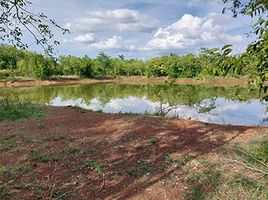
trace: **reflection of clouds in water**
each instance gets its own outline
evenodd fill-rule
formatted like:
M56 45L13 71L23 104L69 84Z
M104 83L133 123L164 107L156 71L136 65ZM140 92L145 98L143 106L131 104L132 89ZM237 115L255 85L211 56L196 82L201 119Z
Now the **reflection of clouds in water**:
M268 121L264 122L263 123L263 119L268 117L267 113L265 113L266 107L267 105L263 104L257 100L254 100L246 102L241 102L226 100L222 98L215 99L215 105L218 106L207 113L199 113L199 109L195 107L191 107L184 105L176 105L168 114L168 116L177 116L181 118L187 119L191 119L206 122L223 124L246 125L268 125ZM141 98L133 97L132 96L125 98L119 98L113 99L107 104L103 105L99 102L97 98L92 99L88 104L84 102L82 98L80 98L73 100L64 100L60 97L57 97L50 102L50 105L59 106L66 106L70 105L74 106L78 106L85 109L90 109L95 111L100 110L107 113L137 113L142 114L146 113L153 114L159 109L160 103L152 102L145 97ZM204 105L213 100L206 99L200 104ZM169 106L167 104L163 104L163 107Z
M155 107L159 104L155 103L154 103L148 100L144 97L145 98L130 97L126 97L128 98L121 98L113 99L108 103L106 105L102 107L96 98L92 100L90 106L92 110L103 110L104 112L115 113L122 112L131 113L135 113L144 114L145 112L150 113L154 113L155 111Z

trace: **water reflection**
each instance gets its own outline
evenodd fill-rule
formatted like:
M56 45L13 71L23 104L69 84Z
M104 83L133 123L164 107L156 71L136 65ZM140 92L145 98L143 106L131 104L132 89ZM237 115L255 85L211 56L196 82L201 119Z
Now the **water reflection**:
M268 125L268 115L266 112L267 103L261 102L257 97L257 93L253 91L250 94L246 88L232 87L218 87L202 85L175 85L171 86L163 85L133 85L111 84L92 84L90 85L51 86L40 87L16 88L22 99L31 101L34 103L45 104L57 106L66 106L70 105L98 111L100 110L107 113L125 113L154 114L170 116L175 116L180 118L197 120L205 122L224 124L247 125Z

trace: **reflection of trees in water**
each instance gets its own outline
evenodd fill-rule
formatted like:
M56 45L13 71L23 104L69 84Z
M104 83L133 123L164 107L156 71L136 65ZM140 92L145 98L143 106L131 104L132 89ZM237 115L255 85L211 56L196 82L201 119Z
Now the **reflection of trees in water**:
M247 88L231 87L219 87L204 85L129 85L117 84L114 83L110 84L94 84L86 85L52 86L38 87L16 88L22 100L30 99L33 103L48 104L57 97L61 97L62 100L70 100L83 99L83 102L90 104L91 100L95 98L104 106L113 99L118 98L126 98L130 96L141 98L145 97L152 102L162 102L162 113L164 114L175 105L198 106L200 105L200 112L207 112L213 109L215 105L211 104L203 106L202 103L205 99L215 99L218 97L222 97L234 101L247 101L258 97L256 91L248 92Z
M218 105L216 105L216 102L217 98L215 97L211 99L207 99L201 102L202 103L194 104L193 106L197 111L199 113L209 113L215 109L215 107L216 109Z

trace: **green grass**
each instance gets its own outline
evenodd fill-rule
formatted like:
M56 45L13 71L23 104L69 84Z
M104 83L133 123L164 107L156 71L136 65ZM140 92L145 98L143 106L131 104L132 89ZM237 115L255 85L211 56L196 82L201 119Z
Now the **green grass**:
M157 170L156 166L153 165L146 161L147 160L142 159L138 161L136 166L131 167L126 170L127 174L129 175L127 176L134 177L140 177L145 175L149 175L155 173Z
M98 173L100 173L102 170L102 168L100 164L90 159L86 159L84 162L86 166L93 170L94 170Z
M10 135L10 136L3 138L1 138L0 143L0 152L5 152L10 150L16 146L17 138L17 136L15 135Z
M206 196L207 198L209 192L214 191L216 186L217 187L220 183L220 174L219 172L215 170L209 169L210 170L205 170L202 172L197 173L193 173L188 176L186 180L189 185L191 185L191 188L186 191L185 195L185 199L188 200L199 200L206 199ZM208 191L207 188L210 188Z
M153 137L155 138L151 138L150 143L153 145L159 144L157 143L159 142L157 138Z
M0 106L0 121L7 120L13 121L18 120L33 118L35 118L34 119L43 117L45 113L44 110L41 109L31 104L27 103L15 104L13 103L8 105L2 106Z
M183 166L196 157L194 157L194 156L190 154L180 158L175 158L177 159L172 158L169 154L164 154L163 157L164 155L164 159L166 163L168 166L174 164L176 164L177 167L182 166Z
M76 147L69 147L68 149L64 151L67 155L70 155L75 154L80 152L80 149Z
M50 154L52 155L41 153L40 151L36 150L32 150L30 154L30 160L35 161L43 162L44 163L55 162L59 161L59 157L56 155Z
M30 172L30 169L28 165L20 165L22 166L18 166L11 170L12 176L15 178L19 177L20 175L25 174Z

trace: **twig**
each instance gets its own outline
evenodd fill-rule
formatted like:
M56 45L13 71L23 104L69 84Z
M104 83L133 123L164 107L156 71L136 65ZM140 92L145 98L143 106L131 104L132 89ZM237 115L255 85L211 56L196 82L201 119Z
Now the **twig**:
M251 167L244 163L240 161L231 159L225 159L225 160L237 163L244 166L246 168L251 170L256 171L260 173L262 173L266 175L268 175L268 172L262 170L254 167Z
M99 190L99 193L105 186L105 173L101 174L103 175L102 178L103 178L103 182Z
M268 168L268 165L265 163L261 161L255 157L251 155L245 151L241 150L242 149L227 147L229 148L225 148L228 149L235 150L240 151L240 152L245 154L246 155L250 157L261 164Z

